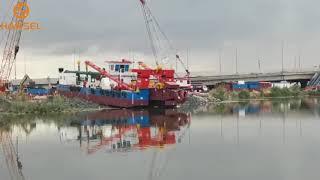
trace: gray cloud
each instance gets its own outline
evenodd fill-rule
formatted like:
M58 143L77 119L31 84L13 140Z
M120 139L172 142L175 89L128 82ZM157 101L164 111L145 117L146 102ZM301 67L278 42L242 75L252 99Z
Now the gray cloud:
M315 58L317 50L314 45L320 38L319 34L320 26L317 22L320 16L318 9L319 1L313 0L222 0L203 0L199 1L189 0L151 0L150 6L157 17L162 27L170 38L176 48L184 51L188 48L192 53L191 57L196 60L189 62L199 69L203 67L208 69L207 62L216 67L217 52L222 49L224 55L225 71L232 72L234 68L233 61L233 48L238 47L241 61L240 70L244 71L257 70L253 66L250 70L248 67L256 62L257 53L264 58L269 65L266 69L276 69L280 66L275 63L279 61L279 45L284 38L288 46L300 47L299 53L305 52L306 66L310 67L317 62ZM85 55L93 48L100 54L116 52L127 54L129 50L150 56L151 54L139 2L139 0L123 0L119 1L103 0L71 0L63 1L33 0L29 2L31 9L31 15L28 21L40 21L43 30L36 32L24 32L22 43L24 49L34 54L61 56L71 55L75 49ZM292 57L297 55L297 48L288 48L286 52L287 66L292 65Z
M120 48L126 51L133 48L140 50L149 48L138 0L124 1L104 1L100 0L86 1L80 1L70 0L62 3L50 1L36 1L30 2L33 9L31 19L40 21L45 29L40 32L27 34L25 38L38 40L35 42L30 40L30 45L37 44L41 46L45 43L49 44L64 43L68 46L78 44L84 48L93 44L104 47L108 49ZM209 45L219 45L226 39L230 39L234 40L241 39L253 38L258 35L268 32L272 32L277 29L277 22L282 19L281 13L286 7L278 1L272 1L260 2L251 0L241 1L222 1L206 0L197 2L188 0L164 1L154 1L150 2L154 13L158 18L162 26L175 44L182 48L210 48Z

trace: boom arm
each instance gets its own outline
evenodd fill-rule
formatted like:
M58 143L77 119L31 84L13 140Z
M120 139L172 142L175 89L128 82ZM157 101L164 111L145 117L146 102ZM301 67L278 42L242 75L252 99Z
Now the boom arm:
M164 32L161 28L157 20L153 15L150 8L149 8L147 2L146 4L146 0L139 0L141 4L142 9L146 27L148 36L150 41L151 47L156 63L157 67L159 64L159 60L161 60L166 59L168 54L173 51L177 51L176 50L172 45L170 41ZM176 58L180 63L183 67L187 74L188 77L190 73L187 67L184 63L180 58L179 54L175 54ZM161 54L161 53L165 53L166 54Z
M7 34L6 41L3 52L3 55L0 68L0 78L1 84L8 82L8 81L10 77L13 66L16 60L16 57L18 53L20 48L19 45L21 37L22 29L23 28L19 28L17 29L9 29ZM24 18L20 19L19 19L14 16L13 16L11 21L10 24L12 23L17 25L21 25L22 26L24 22ZM27 3L27 0L17 0L17 3ZM23 13L22 9L20 12ZM24 6L21 8L25 8Z

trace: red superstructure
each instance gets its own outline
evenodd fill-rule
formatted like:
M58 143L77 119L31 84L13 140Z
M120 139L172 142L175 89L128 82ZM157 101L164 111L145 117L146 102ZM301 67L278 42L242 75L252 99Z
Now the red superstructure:
M156 87L160 89L160 88L164 88L165 84L169 82L174 82L174 70L153 69L132 69L132 72L136 72L137 74L137 81L138 87L142 89L147 88L154 88ZM155 77L156 79L154 80L156 81L151 84L150 85L150 80L151 76Z

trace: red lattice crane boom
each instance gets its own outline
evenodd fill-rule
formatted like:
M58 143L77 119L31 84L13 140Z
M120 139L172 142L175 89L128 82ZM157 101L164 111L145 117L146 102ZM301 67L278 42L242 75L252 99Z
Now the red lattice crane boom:
M14 64L16 60L16 58L20 48L20 45L19 47L22 32L22 28L12 28L8 28L6 36L6 41L5 43L0 66L0 91L4 91L7 87L12 70ZM14 14L11 19L11 20L10 24L14 24L17 27L17 25L22 25L24 22L24 18L19 19ZM17 4L20 3L27 3L27 0L17 0ZM17 12L23 13L23 8L27 8L24 6L22 6L20 11Z

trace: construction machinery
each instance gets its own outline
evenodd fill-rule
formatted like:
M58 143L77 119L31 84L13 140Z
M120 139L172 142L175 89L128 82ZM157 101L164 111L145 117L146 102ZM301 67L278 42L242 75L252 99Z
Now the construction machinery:
M20 80L18 92L21 93L23 93L23 91L25 87L26 82L31 79L30 78L28 75L25 75L21 81Z
M5 38L6 40L4 46L1 63L0 66L0 92L4 92L4 91L8 90L9 82L14 63L15 64L17 56L17 55L20 49L20 43L22 31L22 28L9 28L5 34ZM19 25L23 25L25 19L23 15L24 11L27 6L27 0L16 0L17 4L22 4L22 6L16 6L15 9L15 14L13 15L9 24ZM16 9L17 7L22 9ZM10 5L9 8L11 8Z
M152 52L158 69L161 65L165 65L171 54L175 53L175 57L177 62L180 62L186 73L186 77L189 77L190 73L189 69L188 68L177 53L177 49L174 48L171 43L167 36L161 28L158 22L147 3L146 0L139 0L140 2L143 14L147 32L149 39L151 47Z
M123 59L120 61L108 61L107 66L100 67L90 61L86 61L86 73L89 66L99 72L100 77L95 77L87 73L85 80L79 82L80 78L80 72L70 73L61 69L59 77L59 84L56 89L60 94L72 98L80 98L104 105L126 108L151 106L174 107L185 102L188 96L188 93L191 88L189 77L189 71L177 53L175 57L183 66L187 74L184 78L178 77L174 69L162 67L167 63L165 63L172 51L176 51L165 34L161 29L159 23L153 15L148 5L145 0L139 0L143 11L146 28L157 67L152 69L142 62L138 62L143 68L137 69L129 67L135 62Z

